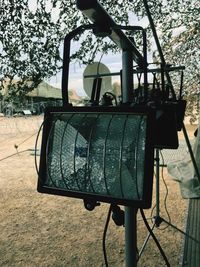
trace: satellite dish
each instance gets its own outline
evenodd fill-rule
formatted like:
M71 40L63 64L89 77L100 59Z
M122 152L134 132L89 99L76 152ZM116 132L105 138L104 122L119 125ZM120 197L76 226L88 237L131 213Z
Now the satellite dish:
M102 63L96 62L89 64L85 69L83 73L83 86L84 90L88 97L91 97L92 88L95 77L91 78L85 78L85 76L89 75L106 74L110 74L110 71L107 66ZM106 77L102 77L101 93L100 96L102 96L105 92L109 92L112 91L112 81L111 76L104 76Z

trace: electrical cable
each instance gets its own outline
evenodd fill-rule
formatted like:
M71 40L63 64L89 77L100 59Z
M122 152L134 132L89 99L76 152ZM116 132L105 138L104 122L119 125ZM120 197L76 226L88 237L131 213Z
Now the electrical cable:
M169 222L169 223L166 227L162 228L160 228L160 230L164 230L169 227L170 223L171 223L171 219L167 206L167 200L169 192L166 182L164 178L164 158L162 153L160 150L160 154L162 159L162 163L161 176L166 189L166 192L164 200L164 205L165 209Z
M5 160L16 155L29 151L29 149L25 149L27 150L20 151L10 155L1 159L0 160L1 161Z
M36 132L30 136L29 137L25 139L21 142L19 144L15 144L14 147L17 149L20 145L24 143L38 133Z
M166 182L164 178L164 158L162 153L160 150L160 154L162 159L162 164L161 175L166 191L165 197L164 200L164 205L165 209L168 219L169 223L166 227L162 228L157 228L160 230L164 230L169 227L170 222L171 224L171 219L167 206L167 200L169 192ZM150 218L153 218L153 211L154 211L156 207L156 203L151 210L151 213ZM153 224L153 219L152 222ZM155 176L155 173L154 174Z
M17 145L16 143L14 146L17 151L17 152L5 157L1 159L0 160L1 161L2 161L9 158L22 153L29 151L31 149L27 149L20 151L17 150L19 146L24 143L38 133L36 132L30 136L29 137L25 139ZM6 140L10 140L8 139L6 139L1 142L5 142Z
M148 223L143 210L141 209L140 208L141 215L145 224L146 227L149 232L149 233L153 239L157 246L165 262L167 267L170 267L170 264L160 244L153 232Z
M54 182L54 180L52 178L49 164L48 163L48 153L49 155L48 151L50 146L49 145L52 134L52 133L55 129L55 125L57 121L55 121L57 120L53 121L51 127L47 138L46 149L46 158L45 156L46 164L47 168L46 169L47 175L50 180L51 181L53 186L57 187L56 182Z
M108 212L106 221L104 229L102 242L103 252L105 264L105 267L108 267L108 263L106 249L106 236L108 227L110 220L112 209L112 205L110 205Z
M154 211L156 207L156 202L151 210L150 218L152 223L154 223L153 218L154 218L153 215L153 211ZM154 177L156 177L155 170L154 172Z
M45 119L40 126L38 131L37 134L35 144L35 152L34 157L35 167L38 177L38 179L40 179L38 166L37 163L37 150L38 142L40 134L41 131L45 121Z

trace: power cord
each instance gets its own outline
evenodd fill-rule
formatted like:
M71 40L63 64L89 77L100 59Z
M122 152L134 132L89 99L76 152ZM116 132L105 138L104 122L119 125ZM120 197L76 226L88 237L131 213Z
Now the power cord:
M160 150L160 154L162 159L162 162L161 175L166 191L166 192L164 200L164 205L165 209L168 219L169 222L170 224L171 223L171 219L167 206L167 200L169 192L166 181L165 182L164 175L164 158L162 153ZM160 229L160 230L164 230L169 227L169 224L166 226L167 227L161 228Z
M114 222L117 226L124 226L124 211L120 209L119 205L111 204L109 208L107 217L104 229L103 236L102 244L103 246L103 252L105 264L106 267L108 267L108 263L106 249L106 237L107 231L111 216L111 212L112 214L112 218Z
M16 155L18 155L25 152L29 151L31 149L27 149L22 151L18 151L18 147L22 144L24 143L35 135L37 134L37 132L33 134L32 135L25 139L21 142L18 144L14 144L14 148L15 148L17 152L5 157L1 159L0 160L1 161L2 161L8 158L12 157ZM4 141L9 139L7 139L6 139L1 142L6 142Z
M5 160L16 155L22 154L23 153L29 151L29 149L25 149L27 150L19 151L17 152L8 156L1 159L0 160L1 161Z
M17 150L20 145L21 145L31 138L38 133L36 132L30 136L29 137L25 139L21 142L18 144L14 144L15 149Z
M35 167L38 177L38 179L40 179L38 166L37 161L37 150L39 137L43 126L45 122L45 119L40 126L38 131L37 134L35 144L35 150L34 157Z
M163 167L165 164L164 158L162 153L160 150L160 154L162 159L161 177L165 187L166 191L165 197L164 200L164 206L169 222L170 223L171 223L171 219L167 206L167 200L169 192L166 181L165 182L164 173L164 167ZM153 218L153 211L154 211L156 207L156 203L151 210L151 213L150 218ZM169 227L169 223L167 226L162 228L157 228L160 230L164 230ZM153 224L153 221L152 222Z
M165 262L167 267L170 267L170 263L169 263L167 258L159 242L153 232L148 223L143 210L141 209L140 208L141 215L147 229L152 237L158 248ZM108 212L108 213L104 229L103 236L102 244L103 246L103 252L105 264L106 267L108 267L108 263L106 249L106 237L107 231L111 216L111 213L113 209L112 205L110 205Z
M106 249L106 236L108 228L109 223L110 221L112 209L112 205L110 205L108 212L106 221L104 229L102 242L103 252L105 264L106 267L108 267L108 263Z

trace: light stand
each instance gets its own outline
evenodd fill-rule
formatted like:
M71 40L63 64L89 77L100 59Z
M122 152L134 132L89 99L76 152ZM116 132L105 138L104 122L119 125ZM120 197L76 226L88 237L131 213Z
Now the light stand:
M38 184L38 192L84 199L84 206L89 210L93 210L101 201L113 204L125 206L125 258L126 267L137 267L137 209L150 208L151 204L153 171L153 153L156 146L156 215L153 227L159 227L162 221L167 222L160 217L159 196L159 149L164 146L177 148L178 144L175 120L179 107L163 56L161 60L162 89L160 99L152 98L148 88L148 81L146 32L141 27L125 26L118 26L97 0L77 0L77 6L94 24L80 26L68 34L65 38L64 45L62 87L63 108L50 108L45 111L45 115ZM70 41L78 34L91 29L96 36L103 37L107 36L122 50L122 71L120 72L122 85L122 103L117 107L107 107L99 106L99 98L101 86L101 79L95 81L91 99L94 105L86 107L74 107L69 103L68 92L68 86L70 54ZM159 130L167 118L168 124L173 123L172 140L156 140L160 135ZM133 38L127 36L122 30L137 31L142 31L143 43L143 53L139 51L135 45ZM133 77L134 71L143 74L143 85L138 104L136 100L137 95L133 87ZM173 99L175 103L171 103L165 94L164 79L164 74L166 75ZM127 142L125 137L126 129L131 129L131 134L129 131ZM111 165L114 151L117 151L114 159L115 164ZM137 69L133 71L133 61L138 65ZM142 128L139 122L138 117L144 123ZM150 234L146 240L144 249L148 241ZM132 123L130 128L127 121ZM96 78L103 76L98 74ZM155 125L156 130L153 136L154 130ZM139 107L139 112L135 111ZM165 135L165 130L161 134Z
M196 242L199 243L199 241L177 227L170 222L166 221L163 217L160 216L160 165L161 167L160 162L159 149L155 149L155 157L156 181L156 206L155 204L156 211L156 215L152 218L150 218L154 220L153 226L152 224L151 230L153 231L155 227L158 228L159 228L162 222L166 223L169 227L170 226L181 233L182 234ZM139 254L139 258L140 258L148 242L151 235L149 232L140 250Z
M107 30L110 31L109 26L113 29L112 30L109 36L122 50L122 71L121 75L122 85L122 105L130 105L133 101L134 97L133 90L133 60L143 69L144 73L144 100L147 96L147 88L148 84L147 79L147 55L146 34L143 30L143 57L135 47L133 43L128 39L127 38L122 31L118 28L116 24L108 14L97 1L77 1L77 5L80 10L93 22L100 26L100 28L105 28L106 23L108 28ZM137 210L135 207L127 206L125 208L125 257L126 267L133 267L137 266ZM105 25L102 24L102 18L105 23Z

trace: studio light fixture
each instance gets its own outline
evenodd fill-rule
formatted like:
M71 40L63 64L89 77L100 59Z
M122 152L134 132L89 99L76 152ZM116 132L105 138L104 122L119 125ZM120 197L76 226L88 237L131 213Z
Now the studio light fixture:
M65 108L50 108L46 110L44 122L42 150L41 151L38 190L39 192L80 198L86 201L98 202L97 201L147 208L151 207L153 169L153 144L152 131L153 115L150 109L137 109L129 107L69 107Z
M137 234L137 210L151 208L153 183L154 155L155 151L156 173L156 218L152 230L149 228L142 210L141 213L149 232L140 252L140 256L151 236L157 241L152 231L156 224L157 228L161 222L159 214L159 149L178 149L178 132L183 128L184 134L196 172L198 171L192 151L183 122L185 112L186 102L183 98L183 74L184 66L173 66L166 64L149 8L146 0L142 1L145 8L161 60L159 67L150 67L147 61L147 39L146 30L139 26L123 25L118 25L104 8L98 0L76 0L77 7L91 23L79 26L66 35L64 41L62 77L62 107L48 107L45 111L43 125L43 132L38 175L38 192L56 195L79 198L83 200L85 208L92 210L102 202L111 203L105 227L107 229L110 213L116 225L125 225L125 255L126 267L137 266L138 257ZM100 61L87 67L83 74L84 88L90 99L84 107L71 105L69 99L69 70L71 55L71 41L77 36L85 32L89 31L99 38L108 37L121 51L121 62L122 69L116 73L111 73ZM107 77L111 82L111 77L116 75L121 79L119 102L116 95L108 90L113 87L107 83L104 87L104 82ZM180 88L178 97L175 91L170 76L170 71L181 71ZM167 266L170 266L161 246L158 246ZM142 42L137 43L134 39L138 32ZM104 245L104 255L106 266L107 262ZM117 205L125 206L124 211ZM151 83L149 78L150 74L153 79ZM138 83L135 87L135 78ZM143 45L138 49L139 44Z

